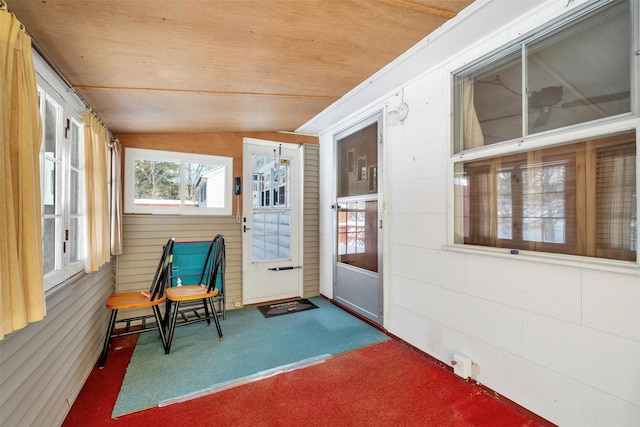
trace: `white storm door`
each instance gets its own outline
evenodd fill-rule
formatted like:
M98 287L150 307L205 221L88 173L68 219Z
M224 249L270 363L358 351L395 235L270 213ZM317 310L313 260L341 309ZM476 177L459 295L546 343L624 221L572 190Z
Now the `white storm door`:
M256 140L245 137L243 147L243 264L243 304L252 304L302 296L301 235L301 184L300 151L299 145Z

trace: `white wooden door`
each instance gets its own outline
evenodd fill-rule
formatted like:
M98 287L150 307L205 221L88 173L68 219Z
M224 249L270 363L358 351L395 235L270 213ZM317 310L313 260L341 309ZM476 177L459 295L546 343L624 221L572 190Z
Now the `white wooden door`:
M302 296L302 278L300 230L301 224L301 184L300 149L298 145L273 142L245 138L243 150L243 283L243 304L252 304L289 298Z

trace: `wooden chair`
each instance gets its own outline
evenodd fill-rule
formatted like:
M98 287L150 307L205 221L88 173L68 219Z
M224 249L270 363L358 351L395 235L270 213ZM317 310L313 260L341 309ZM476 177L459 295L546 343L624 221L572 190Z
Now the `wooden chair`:
M170 263L175 240L172 236L164 247L149 292L139 291L114 293L106 300L106 306L111 310L111 316L103 347L99 367L104 367L108 351L109 342L112 338L151 331L158 330L164 348L166 349L165 320L160 311L160 305L166 302L165 289L170 277ZM151 307L156 323L152 326L147 325L146 320L152 316L148 314L146 315L117 319L117 315L120 310L144 309ZM125 323L126 325L122 331L114 332L116 323ZM132 322L137 323L132 329ZM140 321L140 326L136 325Z
M212 317L216 326L220 341L224 340L214 300L218 296L219 291L216 285L218 275L222 274L225 261L225 244L223 235L219 234L211 241L199 280L196 285L167 287L166 293L169 307L167 314L169 322L165 352L169 355L176 326L182 326L206 320L209 325ZM182 317L180 313L180 305L187 302L202 301L204 310L204 316L194 316L178 323L178 318Z

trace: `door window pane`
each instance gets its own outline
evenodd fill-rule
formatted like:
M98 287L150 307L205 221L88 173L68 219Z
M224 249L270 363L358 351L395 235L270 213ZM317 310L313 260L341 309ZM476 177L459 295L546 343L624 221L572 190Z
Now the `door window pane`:
M365 269L376 272L378 271L378 217L377 201L361 201L341 203L338 214L338 262Z
M280 260L291 259L291 240L290 183L290 165L289 160L274 156L254 155L252 162L252 205L254 209L252 215L252 262Z
M377 168L378 132L378 124L376 122L338 141L338 197L344 197L371 194L375 194L378 188L377 181L378 177Z

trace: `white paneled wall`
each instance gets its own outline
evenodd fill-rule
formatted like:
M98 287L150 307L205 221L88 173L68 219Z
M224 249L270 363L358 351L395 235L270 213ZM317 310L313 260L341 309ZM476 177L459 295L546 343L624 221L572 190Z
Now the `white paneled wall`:
M303 242L304 246L303 255L303 296L308 297L317 296L319 293L319 146L316 144L304 144L304 190L303 195L304 199L303 216Z
M56 426L61 424L99 356L108 322L108 313L104 301L114 290L114 274L112 263L107 263L97 272L85 275L71 283L66 284L47 298L47 314L42 321L31 323L24 328L8 335L0 344L0 426Z
M598 330L634 340L640 342L640 311L638 307L640 303L640 286L638 277L621 274L612 274L594 270L583 270L582 275L582 321L585 326ZM612 316L611 313L618 313Z
M527 12L514 21L491 23L496 32L482 38L470 38L461 31L475 31L467 26L452 26L447 37L462 47L451 51L447 60L429 69L419 70L392 93L381 93L378 103L364 105L347 118L326 128L320 135L321 176L320 287L322 293L331 296L333 280L333 212L329 207L335 197L333 135L377 110L396 104L401 88L410 113L404 122L386 126L384 142L385 211L384 215L385 327L393 334L449 365L454 353L464 353L474 360L473 379L541 416L561 425L640 426L640 268L603 268L584 261L566 263L561 256L551 262L485 252L462 252L449 247L452 197L451 128L451 74L454 70L553 19L586 1L548 1L532 12ZM482 14L491 8L519 8L518 3L488 0Z
M218 233L225 235L226 257L225 282L226 302L226 310L234 310L234 302L241 301L242 283L242 249L240 225L233 216L183 216L161 215L123 215L123 254L116 258L116 275L117 291L122 292L149 288L156 270L163 246L171 236L178 242L209 241ZM137 315L151 314L151 310L145 309L138 312L121 313L122 318Z

